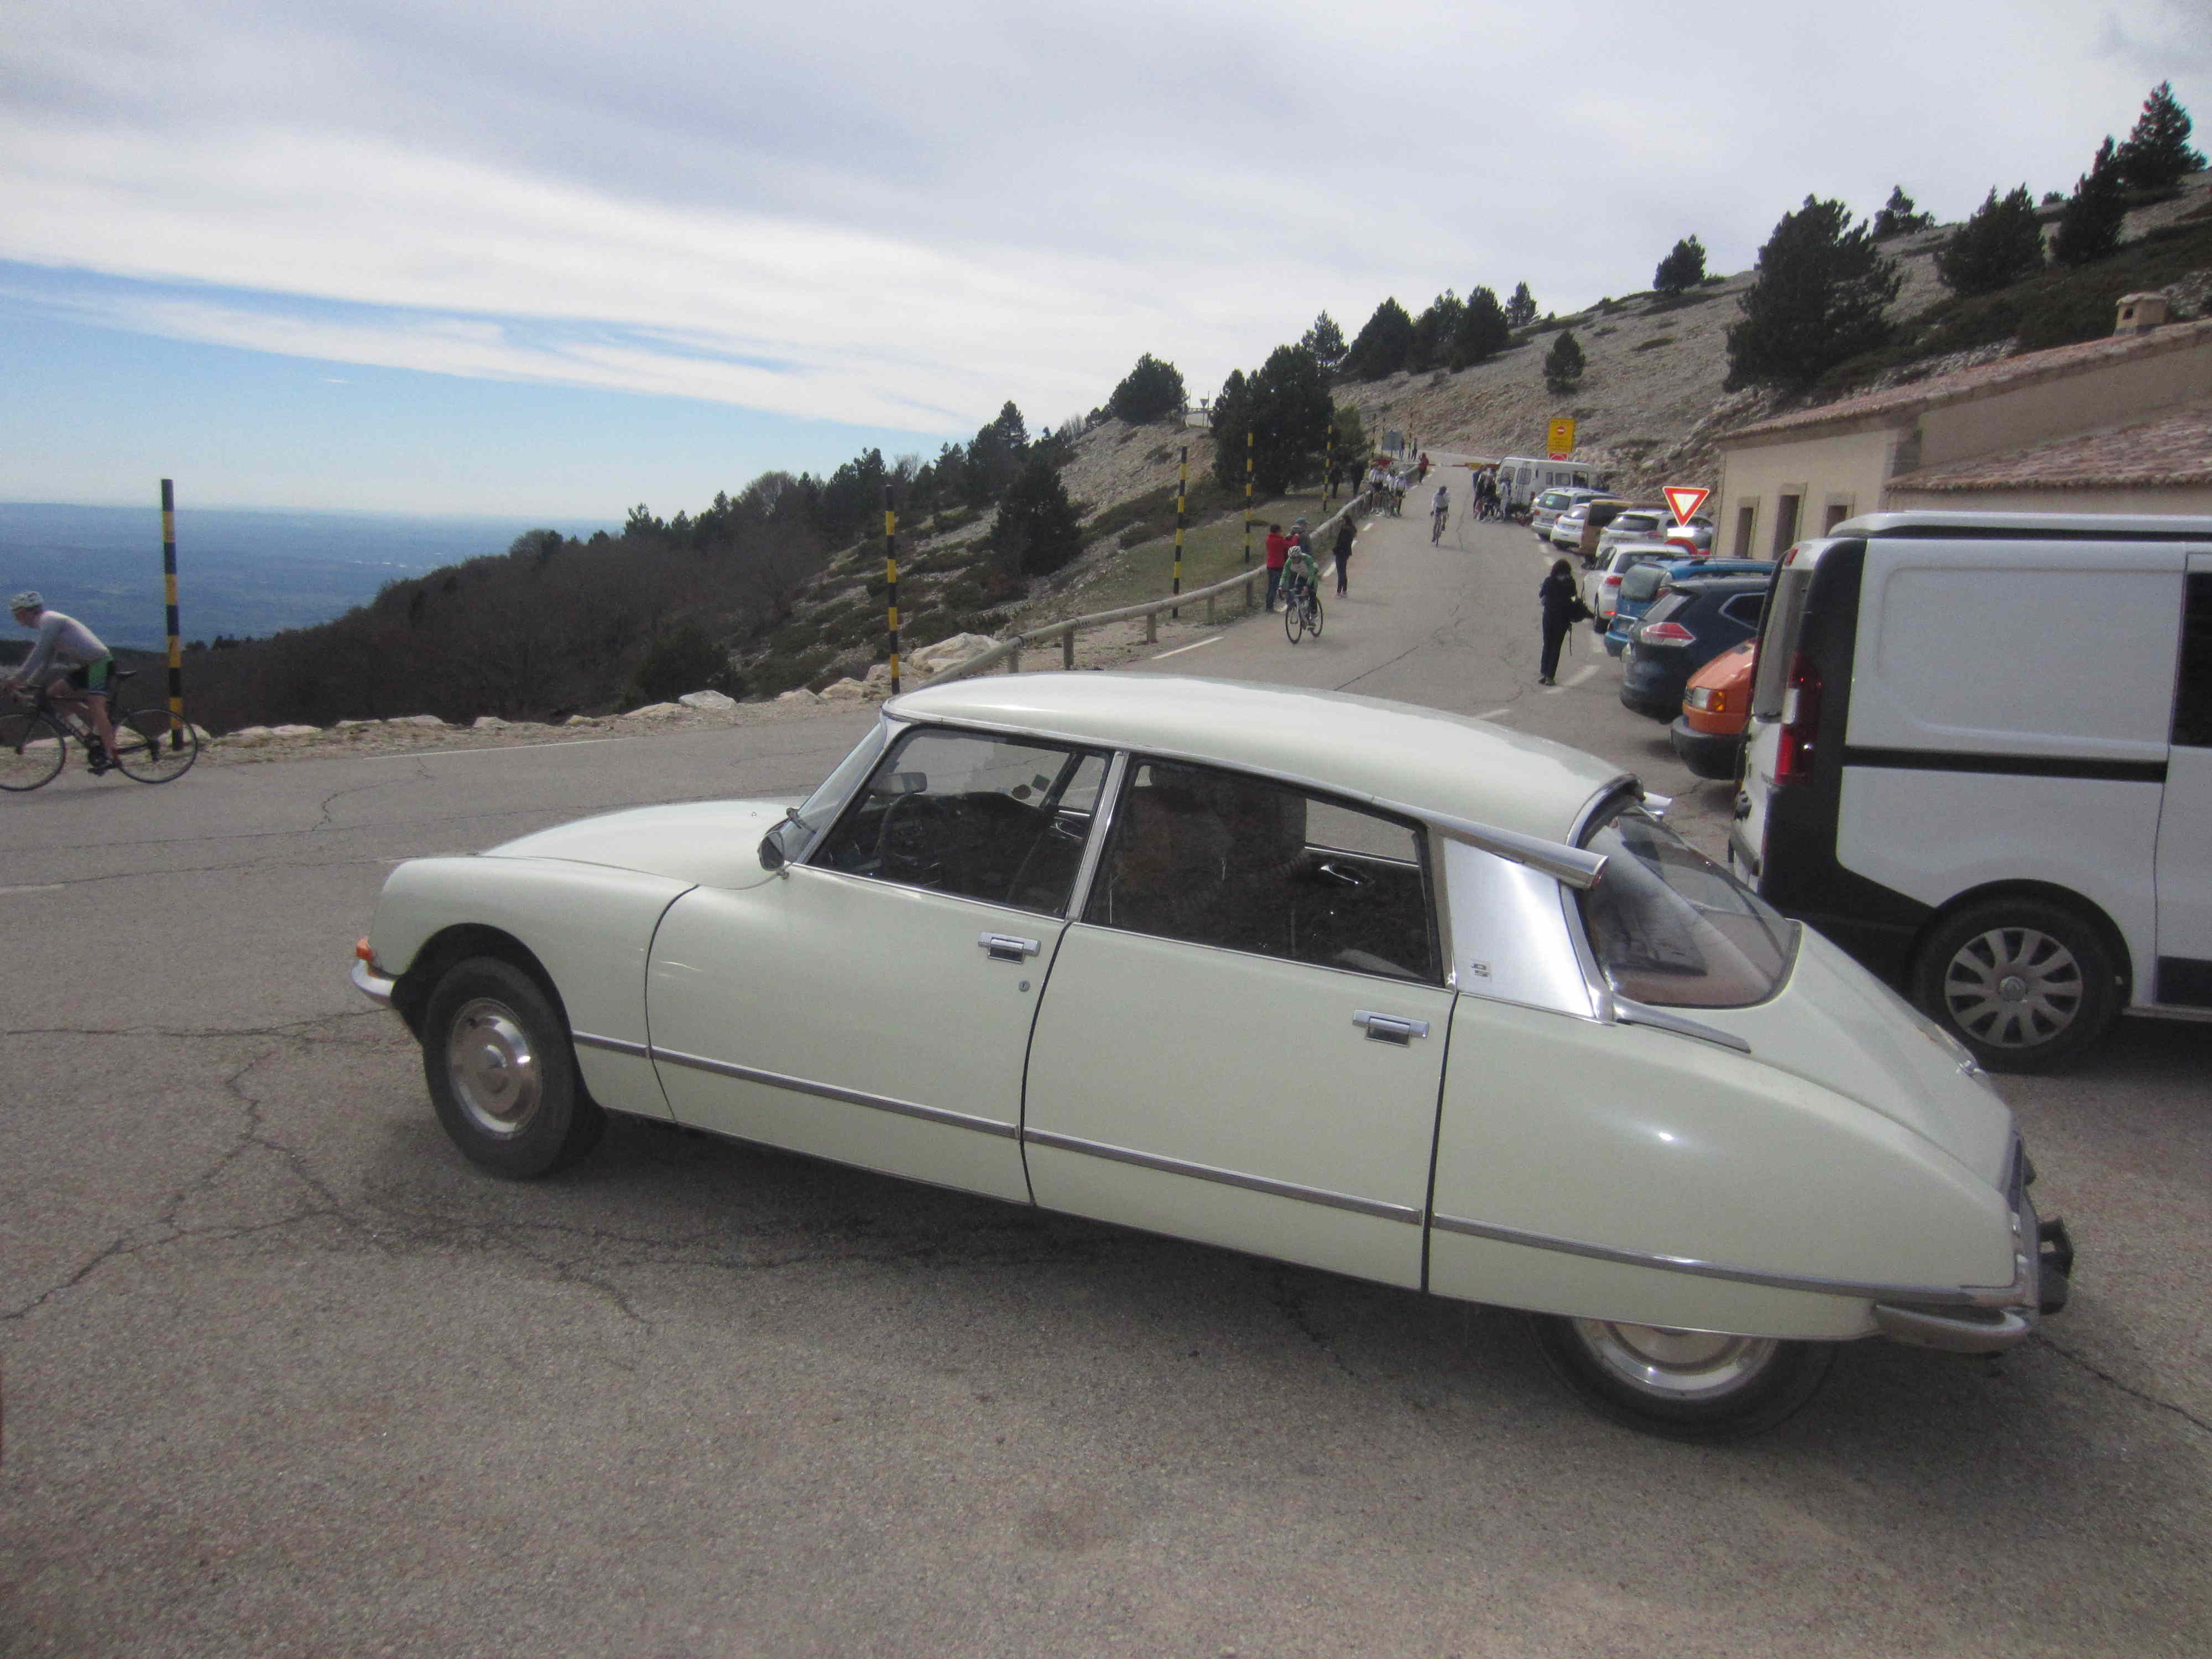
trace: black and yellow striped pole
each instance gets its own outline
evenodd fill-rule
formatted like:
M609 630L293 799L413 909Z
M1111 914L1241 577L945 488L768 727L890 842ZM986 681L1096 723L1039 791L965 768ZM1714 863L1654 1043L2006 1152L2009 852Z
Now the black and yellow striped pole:
M1332 422L1326 438L1323 482L1323 505L1334 499L1334 413L1332 410Z
M165 478L161 481L164 574L167 641L167 691L172 750L183 748L184 718L181 679L181 650L173 480Z
M1248 428L1247 437L1247 457L1245 471L1243 562L1247 567L1250 564L1252 556L1251 537L1253 520L1252 508L1254 468L1254 432Z
M884 490L884 519L887 593L887 611L890 650L890 694L896 696L901 690L900 632L896 532L896 520L892 487L887 483Z
M1180 595L1182 582L1183 539L1186 523L1186 505L1188 488L1188 447L1186 443L1180 450L1180 476L1176 501L1176 515L1174 541L1171 595ZM1179 608L1170 612L1171 617L1179 618Z

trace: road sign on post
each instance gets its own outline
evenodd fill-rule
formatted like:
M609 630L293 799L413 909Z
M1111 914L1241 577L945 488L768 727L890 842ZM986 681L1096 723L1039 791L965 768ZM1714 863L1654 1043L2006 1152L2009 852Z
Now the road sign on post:
M1550 419L1547 429L1547 453L1550 459L1565 460L1571 459L1574 450L1576 436L1576 422L1572 416L1559 416Z
M1662 495L1673 513L1678 524L1688 524L1712 493L1707 489L1685 486L1667 486L1662 489Z

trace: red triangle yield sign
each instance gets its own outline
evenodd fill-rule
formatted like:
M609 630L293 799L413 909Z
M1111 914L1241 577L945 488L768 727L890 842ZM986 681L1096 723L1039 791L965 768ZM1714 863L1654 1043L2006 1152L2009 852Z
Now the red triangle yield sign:
M1678 523L1687 524L1712 493L1707 489L1681 486L1663 487L1662 493Z

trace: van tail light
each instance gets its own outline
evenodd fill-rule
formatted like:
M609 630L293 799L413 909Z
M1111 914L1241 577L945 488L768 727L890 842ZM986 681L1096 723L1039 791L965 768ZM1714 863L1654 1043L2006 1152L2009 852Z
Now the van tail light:
M1805 780L1811 775L1814 762L1814 743L1820 718L1821 681L1808 656L1801 652L1792 658L1783 697L1778 745L1772 779L1777 785Z
M1644 623L1638 639L1640 644L1679 647L1694 643L1696 637L1692 632L1679 623L1670 621L1663 621L1655 623Z

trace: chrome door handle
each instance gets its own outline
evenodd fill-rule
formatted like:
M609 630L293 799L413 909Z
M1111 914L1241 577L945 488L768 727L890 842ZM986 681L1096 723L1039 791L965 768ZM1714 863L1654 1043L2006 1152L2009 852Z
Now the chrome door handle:
M1369 1040L1388 1042L1401 1046L1409 1046L1413 1037L1427 1037L1430 1027L1427 1022L1395 1017L1363 1009L1354 1014L1353 1024L1365 1028Z
M1019 963L1040 951L1041 945L1039 940L988 932L978 935L978 944L994 961Z

